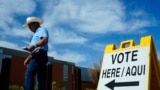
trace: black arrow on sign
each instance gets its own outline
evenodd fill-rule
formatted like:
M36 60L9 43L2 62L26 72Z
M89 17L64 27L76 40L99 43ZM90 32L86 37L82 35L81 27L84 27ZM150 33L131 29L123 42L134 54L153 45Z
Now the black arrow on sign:
M134 86L139 86L139 81L125 82L115 82L115 80L112 80L112 81L104 85L107 87L113 90L114 90L114 87L121 87Z

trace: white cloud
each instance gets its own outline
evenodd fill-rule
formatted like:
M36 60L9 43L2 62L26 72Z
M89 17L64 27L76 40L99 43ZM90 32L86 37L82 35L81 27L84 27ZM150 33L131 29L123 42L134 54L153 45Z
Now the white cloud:
M143 18L145 15L146 14L142 11L134 11L132 17L128 17L130 19L127 19L126 20L128 12L125 12L125 6L118 0L102 0L94 1L94 2L90 0L77 0L57 1L57 3L59 3L54 6L50 6L53 4L52 0L50 1L52 2L47 2L47 6L45 12L44 17L46 21L46 22L51 23L47 25L49 26L52 25L54 27L55 24L61 26L60 24L64 23L72 28L76 31L80 32L89 33L103 34L107 32L116 32L118 31L126 33L126 31L129 32L137 30L150 26L151 22L151 21L148 20ZM136 16L141 17L139 18L133 18Z
M76 43L81 44L85 43L87 40L86 38L79 36L75 33L69 31L65 31L61 29L57 30L55 30L51 33L50 34L50 39L52 40L51 43L58 44L72 43Z
M15 0L17 1L9 0L2 0L0 1L0 5L1 9L0 7L1 10L0 11L4 14L10 15L15 14L30 14L35 10L35 6L36 6L35 2L31 0L25 0L27 1L21 0Z
M160 59L160 52L157 53L158 57L157 55L159 61Z
M0 19L0 25L1 33L2 31L4 35L10 35L11 33L13 34L14 35L19 35L21 34L16 34L12 33L12 32L12 31L15 32L19 32L18 28L19 28L20 25L21 27L19 20L20 22L20 18L16 18L16 15L20 16L30 14L34 12L36 4L31 0L15 0L17 1L11 0L1 0L0 3L0 14L1 12ZM13 29L16 30L14 31L13 30Z
M134 13L130 13L132 17L127 17L128 12L125 12L125 8L126 8L123 4L123 3L118 0L97 0L93 2L92 0L66 0L68 1L62 0L48 0L48 2L43 2L45 7L44 8L44 13L43 17L45 22L43 25L47 27L50 33L51 42L52 46L54 44L63 44L70 43L83 44L93 38L91 38L85 37L80 34L82 33L86 34L86 36L91 34L104 34L110 32L119 32L126 33L141 29L142 28L150 25L150 21L146 19L143 19L143 16L145 16L144 12L138 11L134 11ZM50 52L55 58L68 61L73 60L73 62L77 63L81 61L86 60L84 55L79 54L75 51L66 51L62 53L59 53L55 51L51 51L53 52ZM104 46L98 43L95 43L92 48L98 50L102 49Z
M109 32L119 32L126 33L141 29L145 27L150 26L152 20L148 20L145 15L146 15L143 11L125 12L125 8L126 8L123 4L123 3L118 0L47 0L46 2L38 0L34 1L32 0L0 0L0 31L4 34L0 34L3 39L3 40L7 38L8 35L15 36L15 38L20 37L24 37L30 35L31 32L28 30L24 30L27 28L21 28L21 24L20 22L21 16L23 17L25 15L29 15L39 11L34 10L36 9L36 1L39 3L42 2L42 7L40 7L42 10L43 18L45 22L43 25L49 30L51 43L50 42L51 49L54 49L53 44L67 44L71 43L78 44L86 44L89 40L94 38L89 38L89 35L98 34L105 34ZM86 56L82 54L78 53L78 51L72 51L68 50L60 53L52 50L48 53L58 59L69 61L77 63L86 60ZM6 47L6 46L10 48L18 48L18 43L22 42L18 42L17 44L5 41L0 41L0 45ZM98 43L94 43L93 47L98 50L104 46ZM127 17L129 12L131 17ZM16 18L19 17L20 15L20 18Z
M47 27L50 32L55 32L60 34L58 35L57 33L55 38L57 38L61 40L54 40L56 44L57 43L77 43L77 40L80 40L80 43L88 41L87 40L87 39L75 33L79 33L83 32L89 34L95 33L98 34L104 34L107 32L111 32L116 31L114 32L120 31L126 33L126 31L132 31L137 30L150 25L151 22L149 20L141 18L140 17L141 17L145 16L145 15L144 11L135 11L131 13L131 17L139 17L140 18L135 18L129 18L129 20L125 20L127 16L126 12L125 11L125 7L121 1L117 0L100 0L96 1L88 0L66 0L68 1L62 0L63 1L57 0L49 0L46 2L41 2L45 11L44 12L43 17L45 21L44 25ZM15 36L24 36L24 33L20 33L22 32L19 27L20 25L19 19L14 16L27 15L31 14L36 11L35 10L36 6L36 2L32 0L22 1L24 0L9 1L11 0L1 0L0 3L0 13L4 13L0 15L1 22L0 20L0 24L1 23L0 27L2 30L4 34L10 34L10 32L13 32ZM58 28L62 28L66 31L54 31L60 29ZM64 28L62 25L64 24L70 28ZM29 32L24 31L28 36ZM61 37L60 35L63 35L62 39L58 38ZM60 41L64 39L65 37L65 42ZM73 38L75 38L76 36L76 40L72 39ZM64 34L65 32L69 32L65 34Z
M13 33L12 37L13 36L26 37L27 37L31 36L32 33L31 32L29 29L19 28L14 28L10 31L9 35L11 33Z
M8 48L18 49L18 45L10 42L4 41L0 41L0 46Z
M95 50L103 52L105 48L106 45L100 43L97 43L93 44L92 48Z
M76 63L83 62L85 59L86 61L86 56L73 51L68 50L64 50L62 53L58 53L55 51L53 51L49 52L49 56L54 57L56 59L65 61L72 62L78 64Z

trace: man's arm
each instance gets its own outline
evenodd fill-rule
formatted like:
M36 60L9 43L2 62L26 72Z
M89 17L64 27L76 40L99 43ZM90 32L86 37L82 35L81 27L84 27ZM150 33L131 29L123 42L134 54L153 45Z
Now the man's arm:
M42 37L42 38L36 45L37 47L42 46L48 43L48 37Z
M30 46L24 49L25 50L29 51L33 51L36 47L39 47L45 45L47 42L48 44L48 37L44 37L35 45Z

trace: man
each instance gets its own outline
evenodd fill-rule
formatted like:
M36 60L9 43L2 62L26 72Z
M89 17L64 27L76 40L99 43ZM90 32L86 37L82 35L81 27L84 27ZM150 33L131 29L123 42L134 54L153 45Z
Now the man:
M23 49L28 51L32 54L30 55L29 55L27 59L24 61L24 65L27 65L27 68L25 74L25 90L34 90L34 79L35 81L34 77L36 74L37 78L38 86L38 90L46 90L46 64L48 61L47 53L48 49L48 41L49 35L47 30L41 26L40 26L43 22L44 21L40 18L36 17L28 17L26 20L25 26L26 26L34 33L29 46Z

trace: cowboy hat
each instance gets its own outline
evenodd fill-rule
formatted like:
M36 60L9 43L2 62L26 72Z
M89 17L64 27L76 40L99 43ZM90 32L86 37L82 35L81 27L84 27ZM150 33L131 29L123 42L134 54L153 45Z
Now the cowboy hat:
M44 23L43 22L43 20L41 18L37 17L27 17L26 22L23 26L24 27L29 25L27 24L34 22L38 22L40 24Z

